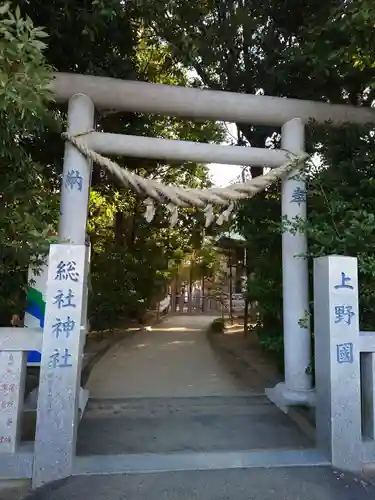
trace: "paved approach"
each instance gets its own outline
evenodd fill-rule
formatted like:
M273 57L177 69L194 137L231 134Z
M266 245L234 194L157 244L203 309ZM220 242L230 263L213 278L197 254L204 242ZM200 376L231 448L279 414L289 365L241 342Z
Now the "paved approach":
M213 318L180 316L167 318L161 326L126 339L109 351L95 367L88 382L92 397L80 426L77 453L82 457L90 455L110 455L125 454L160 454L200 452L218 452L291 447L295 449L309 448L313 445L292 421L264 398L262 381L255 371L240 364L233 358L219 358L211 348L204 331ZM321 500L360 500L375 499L375 487L363 479L325 467L236 469L129 474L80 476L57 482L30 494L28 500L71 500L85 498L89 492L90 500Z
M87 386L92 399L157 397L239 396L253 392L261 392L263 388L262 383L256 377L251 381L233 377L226 366L219 360L209 345L204 331L215 317L205 316L182 316L167 317L162 324L149 331L139 332L136 336L124 339L110 350L95 367L90 376Z
M205 332L213 317L198 316L176 316L167 318L160 326L126 339L111 349L94 368L88 382L91 398L86 413L80 426L77 451L78 455L103 454L192 452L218 451L293 447L298 448L311 447L309 440L292 422L265 398L263 382L254 370L237 367L233 360L220 359L211 347Z

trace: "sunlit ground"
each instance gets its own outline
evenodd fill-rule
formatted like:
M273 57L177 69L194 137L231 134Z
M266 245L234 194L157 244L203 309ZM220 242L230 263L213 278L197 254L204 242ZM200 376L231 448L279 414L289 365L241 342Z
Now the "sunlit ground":
M162 328L164 327L160 326L156 328L154 327L148 327L151 329L147 331L152 331L156 332L160 331L167 332L185 332L200 331L200 329L196 328L176 327L166 328Z

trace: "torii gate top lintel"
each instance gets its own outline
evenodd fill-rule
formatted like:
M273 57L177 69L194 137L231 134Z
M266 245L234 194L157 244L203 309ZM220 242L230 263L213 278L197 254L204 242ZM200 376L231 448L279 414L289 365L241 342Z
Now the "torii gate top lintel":
M151 113L190 118L199 120L208 119L267 126L280 126L294 118L300 118L305 124L314 119L320 123L330 121L334 126L347 122L360 124L375 123L375 110L368 107L361 107L287 98L198 89L136 81L67 73L56 73L52 85L52 90L57 101L62 102L68 101L74 94L81 93L90 97L98 109Z

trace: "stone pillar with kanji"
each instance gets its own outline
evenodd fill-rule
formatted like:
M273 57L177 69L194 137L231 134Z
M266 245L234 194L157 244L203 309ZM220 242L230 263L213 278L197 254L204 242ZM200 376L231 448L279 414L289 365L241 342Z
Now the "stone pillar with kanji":
M86 245L51 245L49 256L45 319L43 336L35 447L35 456L33 486L37 487L45 483L71 475L75 454L82 355L85 332L81 325L81 317L83 305L85 268L86 262Z
M315 353L316 403L316 423L318 447L324 451L334 467L355 471L361 468L362 439L361 432L360 348L359 339L358 284L357 259L352 257L335 256L317 258L314 263L314 319Z

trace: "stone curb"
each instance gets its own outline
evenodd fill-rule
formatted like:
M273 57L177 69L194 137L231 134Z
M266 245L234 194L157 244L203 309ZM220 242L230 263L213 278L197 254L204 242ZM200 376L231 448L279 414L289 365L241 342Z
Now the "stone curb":
M239 359L252 369L256 371L261 378L263 378L265 387L270 384L274 385L280 380L274 380L271 378L258 366L249 360L245 352L231 348L221 342L220 341L223 334L212 333L207 330L207 336L212 347L219 352L224 352L236 358ZM310 440L315 441L315 428L312 424L302 413L302 411L297 408L289 407L287 414L291 419Z

